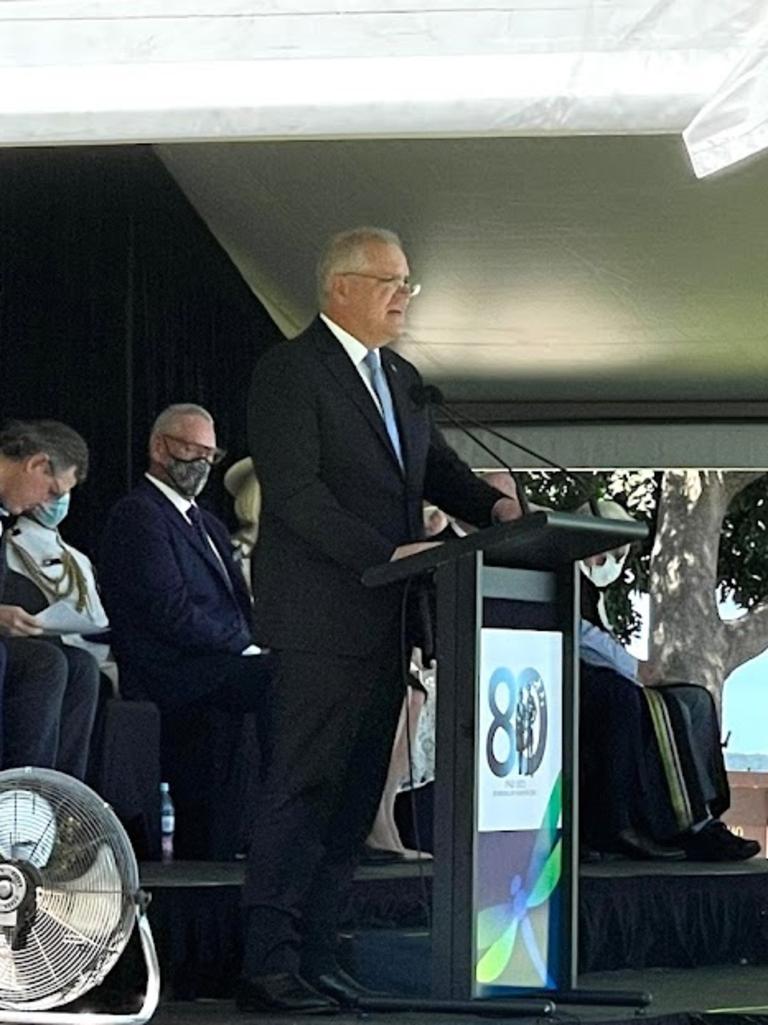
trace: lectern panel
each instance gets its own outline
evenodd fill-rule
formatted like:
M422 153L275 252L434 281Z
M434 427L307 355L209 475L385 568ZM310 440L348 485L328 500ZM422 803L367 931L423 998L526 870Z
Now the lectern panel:
M563 633L557 630L529 629L485 625L481 628L476 703L473 887L473 996L482 997L523 989L557 989L563 974L562 927L565 897L562 885L563 689ZM498 604L505 604L521 627L527 617L520 615L522 602L493 603L492 623L500 619ZM537 610L529 607L530 618L535 620Z

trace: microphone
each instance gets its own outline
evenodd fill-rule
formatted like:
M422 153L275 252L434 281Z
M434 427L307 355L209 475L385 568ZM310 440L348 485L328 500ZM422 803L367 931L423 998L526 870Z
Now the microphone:
M515 484L522 515L527 517L531 512L530 505L524 488L517 473L496 453L464 425L449 407L445 405L442 393L436 386L415 383L409 389L409 396L417 407L436 406L443 410L453 423L477 445L508 471Z
M509 467L501 457L486 445L466 427L466 423L484 431L562 473L577 485L583 498L587 499L592 515L600 517L599 507L591 485L582 475L566 468L533 449L463 413L459 414L446 404L443 394L439 388L433 385L424 385L416 383L409 388L409 396L417 407L434 406L442 410L451 421L456 426L488 454L508 470L514 480L519 493L521 507L525 516L530 512L530 506L518 478L518 474Z

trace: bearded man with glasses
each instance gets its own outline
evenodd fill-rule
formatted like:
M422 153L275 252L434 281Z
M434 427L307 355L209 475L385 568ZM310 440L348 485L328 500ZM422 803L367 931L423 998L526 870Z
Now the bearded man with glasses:
M251 560L257 640L275 650L278 669L269 686L265 786L256 814L245 892L248 912L245 959L237 1006L248 1012L319 1013L354 1005L365 990L336 963L336 928L340 904L379 804L404 691L401 673L401 587L366 589L360 579L367 568L423 550L422 499L479 526L520 516L519 504L475 477L432 425L429 413L410 398L421 382L417 369L389 347L403 332L410 300L418 294L400 238L385 229L360 228L333 237L318 265L319 317L295 340L274 346L256 365L249 402L249 446L263 495L259 537Z

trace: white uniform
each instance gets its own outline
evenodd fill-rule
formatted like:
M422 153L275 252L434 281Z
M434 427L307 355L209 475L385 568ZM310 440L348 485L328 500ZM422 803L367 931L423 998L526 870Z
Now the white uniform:
M98 592L92 563L85 554L67 544L61 539L58 530L43 526L30 517L22 515L18 518L7 539L6 558L8 569L29 579L43 592L49 604L62 600L91 622L94 632L108 627L109 623ZM63 642L89 651L96 659L101 670L115 681L116 668L110 660L110 645L87 641L79 634L67 634L60 637ZM82 576L82 593L65 569L65 554L75 562ZM84 599L84 604L78 609L79 599ZM30 562L34 567L34 572L30 568Z

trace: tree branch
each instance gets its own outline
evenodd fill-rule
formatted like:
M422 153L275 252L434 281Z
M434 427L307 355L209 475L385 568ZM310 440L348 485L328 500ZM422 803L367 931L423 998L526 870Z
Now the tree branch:
M728 651L727 660L731 670L760 654L768 648L768 603L762 603L756 606L740 619L724 623L723 625L728 644Z
M723 473L723 478L724 490L729 503L738 494L750 484L759 478L764 475L764 471L728 471Z

